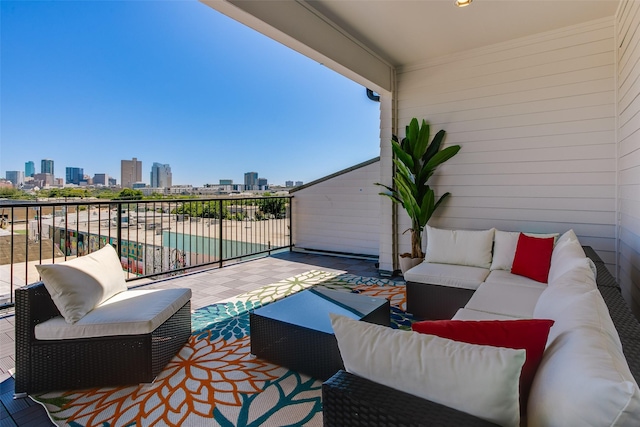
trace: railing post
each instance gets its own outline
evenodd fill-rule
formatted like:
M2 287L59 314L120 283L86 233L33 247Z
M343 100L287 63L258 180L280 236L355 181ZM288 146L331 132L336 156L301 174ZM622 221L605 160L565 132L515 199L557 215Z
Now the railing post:
M122 228L121 230L122 224L122 203L118 201L117 206L117 219L116 217L117 223L116 233L117 245L117 249L118 255L121 259L122 255L122 251L121 253L122 245Z
M223 218L223 199L218 199L219 205L219 210L218 208L219 216L219 268L223 268L223 222L222 224Z
M291 253L293 246L293 230L292 226L293 218L293 197L292 195L289 199L289 225L288 223L289 231L289 249Z

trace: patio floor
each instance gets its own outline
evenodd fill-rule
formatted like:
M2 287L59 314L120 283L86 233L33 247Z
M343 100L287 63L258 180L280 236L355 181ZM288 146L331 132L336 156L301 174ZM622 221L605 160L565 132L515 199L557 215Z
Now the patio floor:
M286 251L266 257L226 266L220 269L213 269L153 282L144 286L148 289L163 288L188 287L192 289L192 310L250 291L311 270L322 270L371 277L379 277L375 261ZM0 310L0 425L8 427L12 426L31 427L52 425L44 409L29 398L13 400L14 382L8 371L15 367L14 352L14 309ZM133 281L132 286L138 283Z

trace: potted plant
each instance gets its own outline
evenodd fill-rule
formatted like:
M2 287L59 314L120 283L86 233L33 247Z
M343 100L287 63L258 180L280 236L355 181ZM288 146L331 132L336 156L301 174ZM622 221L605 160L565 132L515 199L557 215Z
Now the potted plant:
M425 226L435 211L451 193L447 192L436 201L434 191L427 183L439 165L456 155L460 149L459 145L450 146L441 150L441 146L446 134L444 130L439 130L429 143L430 131L430 126L424 119L420 125L415 117L406 128L406 135L400 143L394 134L391 142L394 156L395 174L393 180L394 188L376 182L388 191L379 194L389 197L393 202L402 205L411 219L412 224L411 228L405 231L411 231L411 254L401 254L400 262L402 272L421 262L424 257L422 250L422 233Z

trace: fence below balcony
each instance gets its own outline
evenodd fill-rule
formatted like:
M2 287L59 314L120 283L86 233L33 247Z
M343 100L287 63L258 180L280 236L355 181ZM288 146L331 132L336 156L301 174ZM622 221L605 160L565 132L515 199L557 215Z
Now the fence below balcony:
M13 304L13 292L15 288L38 281L39 277L35 266L39 264L57 263L90 253L108 244L114 246L121 255L121 262L129 281L143 278L175 275L212 265L222 266L224 262L266 254L293 246L291 231L291 197L270 197L118 201L80 200L57 202L4 201L0 206L0 307Z

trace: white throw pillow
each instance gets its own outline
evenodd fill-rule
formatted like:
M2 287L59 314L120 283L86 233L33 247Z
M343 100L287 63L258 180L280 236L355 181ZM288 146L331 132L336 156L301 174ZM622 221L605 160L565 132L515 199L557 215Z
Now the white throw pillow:
M54 303L64 318L69 323L75 323L95 307L111 297L127 289L123 271L118 255L112 246L107 245L101 249L87 255L57 264L37 265L36 267Z
M439 229L427 226L427 249L425 257L425 261L433 263L462 265L485 268L489 268L491 264L494 229L480 231L468 230L451 230Z
M518 426L520 421L519 400L519 377L525 358L525 351L505 348L469 344L411 331L399 330L355 320L342 316L331 314L331 320L343 362L347 371L370 380L456 409L504 426Z
M511 271L512 266L516 250L520 232L508 232L495 229L495 232L493 253L493 257L490 270L502 270ZM523 233L528 236L539 238L546 238L553 237L558 240L559 233L544 234L528 233Z
M637 426L640 419L640 390L631 373L621 350L606 332L587 326L579 326L557 335L547 346L532 385L527 407L527 427L596 426Z
M551 284L567 272L571 270L578 265L583 264L585 259L586 260L595 277L596 271L595 265L586 255L581 245L577 239L560 239L554 248L552 255L550 268L548 278L548 283Z

